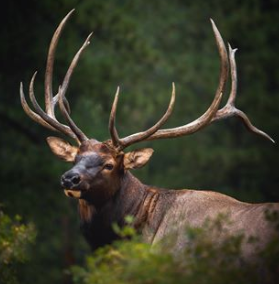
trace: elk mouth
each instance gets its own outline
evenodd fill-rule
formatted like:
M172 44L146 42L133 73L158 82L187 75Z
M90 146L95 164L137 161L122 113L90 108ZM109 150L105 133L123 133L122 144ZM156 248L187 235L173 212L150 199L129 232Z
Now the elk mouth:
M79 184L79 186L69 187L71 186L63 186L64 194L68 197L74 198L77 199L83 198L88 190L89 185L85 182L86 183Z
M80 189L64 189L64 192L67 197L69 197L79 199L81 198L82 192Z

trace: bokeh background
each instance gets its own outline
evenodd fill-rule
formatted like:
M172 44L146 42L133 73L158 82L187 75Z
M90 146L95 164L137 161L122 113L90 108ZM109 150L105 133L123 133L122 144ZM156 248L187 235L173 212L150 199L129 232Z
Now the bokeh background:
M279 20L279 0L205 1L114 0L101 1L93 0L30 0L22 1L10 0L1 3L0 48L0 157L1 161L0 180L0 200L2 211L11 216L20 214L25 222L34 222L38 233L36 243L30 253L30 262L20 269L21 283L69 283L65 269L75 263L80 264L89 251L79 232L76 202L65 197L59 185L60 175L71 166L56 159L51 153L45 141L46 136L55 135L29 119L22 110L19 98L19 82L23 82L27 95L29 82L34 71L38 71L35 88L38 100L43 103L44 70L48 46L53 33L60 21L72 8L77 8L63 33L58 47L54 75L54 91L58 87L73 56L90 32L95 31L91 43L83 55L73 77L67 95L72 111L72 117L88 136L103 140L108 139L108 118L116 87L122 86L117 118L117 126L122 136L146 129L160 118L168 103L171 92L171 82L176 82L177 100L173 115L166 126L175 126L187 123L199 116L207 109L214 95L218 82L220 62L209 18L214 19L225 41L230 42L233 48L239 48L236 57L238 66L239 84L237 106L246 113L254 124L268 133L277 141L279 140ZM136 147L154 147L155 152L147 167L133 173L145 183L175 189L181 188L210 189L225 193L244 201L258 202L279 200L279 157L278 146L247 131L237 119L232 118L226 121L218 122L193 135L182 138L142 143Z

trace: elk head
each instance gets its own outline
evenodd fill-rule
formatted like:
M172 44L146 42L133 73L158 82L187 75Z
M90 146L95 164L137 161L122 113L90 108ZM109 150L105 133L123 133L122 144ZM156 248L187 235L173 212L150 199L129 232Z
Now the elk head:
M152 149L146 148L126 153L118 150L112 145L110 141L100 142L94 139L89 139L82 142L79 147L73 146L59 138L55 137L48 137L47 140L50 147L54 154L66 161L74 163L74 166L68 171L61 176L61 185L64 189L66 195L72 197L84 199L99 207L112 197L120 187L123 175L127 170L141 167L145 165L153 153Z
M100 142L94 139L90 139L79 129L71 118L69 105L65 95L72 74L81 54L89 44L90 34L76 54L71 63L63 81L58 90L57 94L53 97L52 81L55 52L60 35L68 19L73 12L73 9L61 22L54 34L49 48L45 76L45 111L39 106L34 95L33 87L36 73L32 77L29 88L29 96L35 112L28 106L21 83L20 92L22 107L29 117L48 129L62 133L76 140L78 146L73 146L58 137L48 137L47 141L54 154L65 161L74 163L74 166L61 176L61 184L65 191L66 195L91 201L101 205L113 196L120 186L124 173L128 170L142 167L146 164L153 153L152 149L142 149L126 153L122 151L127 147L141 141L178 137L194 133L215 121L233 116L240 117L249 130L274 142L267 134L253 126L246 115L234 106L237 86L237 79L235 57L235 51L229 45L229 56L221 36L213 21L211 21L221 61L221 68L218 86L213 101L205 113L195 120L185 125L169 129L160 129L170 116L175 102L175 87L173 82L171 99L166 112L156 124L147 130L120 139L115 126L115 120L119 91L118 86L112 108L109 123L110 139L104 142ZM229 73L230 66L231 90L227 104L220 110L219 107ZM67 124L59 123L55 116L55 107L57 104Z

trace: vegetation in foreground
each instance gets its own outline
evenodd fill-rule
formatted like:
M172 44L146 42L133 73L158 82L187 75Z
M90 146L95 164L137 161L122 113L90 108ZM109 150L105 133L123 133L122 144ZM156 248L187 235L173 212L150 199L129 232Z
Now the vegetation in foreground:
M18 215L12 218L5 214L0 210L0 283L9 284L14 284L19 283L18 267L27 261L29 257L29 249L31 244L34 243L36 235L35 229L33 224L24 224L21 219L22 218Z
M81 284L103 284L112 283L123 284L134 283L138 284L149 283L158 283L162 284L173 283L199 283L213 284L224 283L252 284L276 283L278 273L279 253L279 239L273 240L262 250L257 250L255 254L258 260L251 262L245 261L241 253L241 247L244 242L258 242L254 238L245 239L242 234L226 237L223 241L217 242L221 235L226 234L229 222L225 216L221 216L213 221L206 221L204 228L186 228L185 234L189 241L189 245L175 255L170 251L171 245L176 236L170 236L161 246L153 247L140 241L139 237L135 233L132 228L128 226L121 230L116 226L116 230L126 239L119 241L100 249L86 259L86 267L76 266L72 267L71 272L73 277L74 283ZM269 214L268 218L273 221L276 216Z

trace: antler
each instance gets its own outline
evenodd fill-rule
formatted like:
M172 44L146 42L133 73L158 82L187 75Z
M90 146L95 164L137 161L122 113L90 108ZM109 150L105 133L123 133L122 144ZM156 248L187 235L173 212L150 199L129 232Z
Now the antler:
M120 139L115 126L115 119L117 106L119 95L119 87L117 88L111 112L109 123L109 129L111 136L113 145L120 150L133 144L141 141L168 138L172 138L187 135L194 133L215 121L234 116L241 118L248 130L266 138L273 142L275 141L264 132L253 126L246 114L241 111L234 106L237 88L237 75L235 59L235 51L229 45L229 61L226 48L222 38L213 20L211 20L212 26L221 60L221 68L218 87L216 91L215 96L210 106L206 112L194 121L185 125L169 129L160 129L170 116L172 112L175 100L175 84L172 85L172 96L167 110L160 120L156 124L145 131L134 134ZM56 47L62 31L67 21L74 11L72 9L60 23L53 36L50 45L47 60L45 76L45 111L41 108L36 99L34 93L34 83L37 71L35 72L30 82L29 89L29 96L35 111L30 108L25 98L22 82L20 85L20 91L21 103L24 110L29 117L40 124L49 129L60 132L76 140L79 144L88 139L84 133L79 129L69 115L70 111L68 102L65 96L72 74L84 49L89 45L92 32L87 38L82 46L78 51L72 61L57 94L53 97L52 82L53 70ZM218 110L228 76L229 64L231 69L231 90L229 98L226 105L222 109ZM57 103L68 125L58 122L55 116L55 107Z
M51 130L60 132L76 140L78 144L88 139L85 135L75 124L69 115L70 109L65 95L71 76L83 50L90 44L89 40L92 34L89 35L82 46L76 54L69 67L62 84L57 94L53 98L52 82L54 61L56 49L61 33L67 21L75 9L72 9L61 22L55 32L52 38L49 49L48 54L45 75L45 111L41 108L36 99L34 93L34 83L37 72L35 72L30 82L29 89L29 96L35 111L35 112L30 108L25 98L23 90L23 83L20 84L20 93L21 103L24 110L29 117L43 126ZM58 101L60 109L66 120L69 126L58 122L55 116L55 107Z
M229 62L227 51L223 40L213 20L211 20L212 26L221 60L221 68L218 87L216 91L215 96L210 106L206 112L194 121L185 125L169 129L159 129L166 121L170 115L173 107L175 93L174 84L173 85L173 95L168 110L162 118L151 128L143 132L136 133L121 139L119 137L115 125L115 116L119 93L119 89L117 90L112 108L109 125L111 135L113 144L120 149L122 149L134 143L146 140L151 140L169 138L173 138L192 134L205 127L215 121L227 118L233 116L237 116L241 118L248 129L253 132L268 139L274 143L274 140L268 135L254 126L252 124L246 115L241 111L235 108L234 104L237 88L237 76L235 58L235 51L229 45ZM229 63L230 61L231 73L231 92L226 105L222 109L218 110L228 77Z
M232 116L236 116L240 118L241 119L248 130L265 138L269 140L274 143L276 142L266 133L254 126L250 121L246 114L240 110L235 107L235 101L237 90L237 71L235 59L235 54L237 50L238 49L232 49L230 45L228 45L229 47L229 55L231 71L231 89L229 97L227 102L225 106L221 109L217 111L217 112L210 122L211 123L218 120L225 119Z
M115 127L115 118L118 100L119 94L119 86L117 89L111 112L109 123L109 128L112 140L114 146L120 149L123 149L128 146L135 143L146 140L149 137L157 131L167 120L170 116L172 112L174 106L175 100L175 85L173 82L172 87L172 94L170 102L167 110L160 120L153 126L147 130L143 132L141 132L134 134L122 139L119 139L118 133Z

